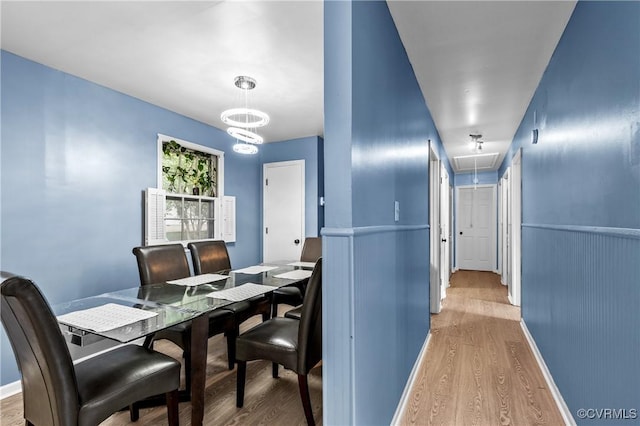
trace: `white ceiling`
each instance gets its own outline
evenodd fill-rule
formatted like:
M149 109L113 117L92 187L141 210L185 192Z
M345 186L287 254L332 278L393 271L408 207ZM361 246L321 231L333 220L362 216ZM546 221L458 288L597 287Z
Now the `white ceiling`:
M269 142L323 134L323 8L321 0L306 1L189 1L131 2L125 1L17 2L1 1L2 30L0 41L3 49L59 70L81 77L222 129L220 114L224 109L241 105L240 91L232 84L236 75L248 75L258 80L257 88L250 93L251 105L270 113L271 123L258 132ZM500 156L491 169L498 167L575 5L575 1L502 1L490 2L388 1L390 9L453 167L468 161L456 161L454 157L471 155L469 133L483 134L484 153L498 152Z
M575 6L574 1L388 1L390 10L445 148L455 171L462 171L454 157L473 155L470 134L481 134L483 142L482 154L500 153L494 166L482 171L494 170L499 167L553 52Z

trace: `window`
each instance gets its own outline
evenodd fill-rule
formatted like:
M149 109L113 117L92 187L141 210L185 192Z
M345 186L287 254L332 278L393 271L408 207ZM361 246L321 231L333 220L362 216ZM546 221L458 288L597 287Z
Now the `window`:
M171 242L183 242L207 239L223 239L229 242L235 241L235 197L224 197L223 185L224 152L167 136L158 134L158 188L148 188L146 192L145 225L145 244L150 245Z
M173 196L167 193L165 203L165 213L164 220L165 236L168 241L188 241L204 239L215 239L215 216L214 199L207 199L203 197L195 198L189 198L181 196Z

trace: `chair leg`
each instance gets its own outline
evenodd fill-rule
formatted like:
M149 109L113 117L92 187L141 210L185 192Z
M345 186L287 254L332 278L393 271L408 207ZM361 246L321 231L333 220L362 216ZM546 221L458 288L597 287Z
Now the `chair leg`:
M278 372L279 366L277 363L273 362L272 365L272 376L273 378L277 378L279 377L279 373Z
M227 332L226 336L227 338L228 365L228 370L233 370L235 365L235 340L238 335L238 331L239 327L232 331Z
M136 404L138 403L133 403L129 405L130 418L131 422L136 422L139 418L139 406Z
M262 321L264 322L270 319L271 317L271 312L263 312L262 315Z
M168 416L168 426L179 426L179 405L178 407L179 397L177 388L176 390L166 393L166 400Z
M303 407L305 414L306 420L309 426L315 426L315 422L313 416L311 405L308 383L307 379L307 375L298 374L298 381L301 398Z
M246 361L242 361L238 360L237 363L237 399L236 406L239 408L243 407L244 396L244 392L246 376Z
M271 318L273 318L277 317L278 311L278 304L274 302L272 302L272 305Z
M146 336L146 337L143 344L143 347L150 349L153 349L153 344L155 335L153 334Z

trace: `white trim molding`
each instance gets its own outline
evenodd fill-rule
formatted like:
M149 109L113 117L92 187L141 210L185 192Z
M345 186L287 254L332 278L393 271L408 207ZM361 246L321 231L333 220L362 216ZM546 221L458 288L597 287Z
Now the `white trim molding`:
M520 324L523 332L527 340L535 358L542 372L548 387L553 397L565 423L568 426L576 426L576 422L572 415L570 410L563 398L553 379L551 374L538 348L523 319L521 319Z
M423 345L413 366L395 412L390 425L394 426L400 424L399 422L406 409L408 402L410 393L415 383L419 369L423 362L426 355L428 345L431 338L431 331L429 331Z
M21 381L20 380L10 383L9 383L0 387L0 400L1 400L14 395L22 392Z

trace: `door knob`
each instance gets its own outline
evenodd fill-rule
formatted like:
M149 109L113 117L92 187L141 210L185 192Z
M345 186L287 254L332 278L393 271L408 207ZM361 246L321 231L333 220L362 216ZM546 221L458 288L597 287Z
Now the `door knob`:
M295 239L294 242L296 245L300 243L300 240L299 239Z
M447 241L446 237L445 239L441 239L442 242L447 242Z

